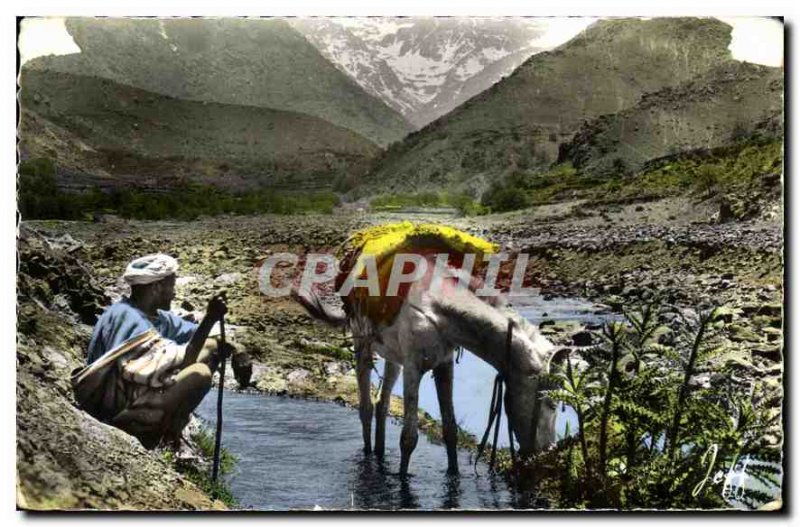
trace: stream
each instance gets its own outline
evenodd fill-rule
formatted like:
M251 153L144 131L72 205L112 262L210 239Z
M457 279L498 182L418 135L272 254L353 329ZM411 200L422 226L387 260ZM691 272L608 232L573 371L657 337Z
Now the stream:
M357 410L330 403L280 397L246 395L226 392L223 440L225 447L239 458L232 473L227 476L230 489L242 508L261 510L362 509L500 509L514 507L514 498L503 480L490 477L486 466L479 466L479 475L475 474L467 452L459 452L460 478L446 475L447 462L443 446L433 444L422 434L411 461L411 475L405 483L398 475L400 427L391 420L387 421L387 448L385 461L381 464L371 455L363 455L359 419ZM214 390L201 404L196 413L204 420L213 424L216 413L216 394Z
M460 477L446 475L447 462L444 446L431 443L422 433L412 458L409 479L405 481L398 477L400 426L390 419L387 423L386 458L383 463L363 454L358 411L331 403L279 397L257 396L226 392L223 444L238 460L233 473L226 476L229 486L241 507L254 510L339 509L413 509L430 510L455 508L464 510L542 507L541 503L521 502L502 479L489 476L486 464L479 463L476 475L469 452L459 451ZM495 370L466 351L454 369L454 404L457 421L462 428L479 437L486 425ZM522 315L537 324L543 319L558 320L603 321L609 317L595 314L591 302L561 298L550 301L534 298L515 306ZM420 407L438 420L439 410L433 381L429 372L420 384ZM213 425L216 418L216 390L212 390L195 412L205 421ZM557 419L557 434L562 436L567 422L575 429L575 414L571 409L562 407ZM402 395L402 381L394 386L394 394ZM509 440L501 434L500 446L507 446ZM373 382L379 382L378 374L373 372ZM505 417L500 430L506 430ZM380 362L376 369L383 372Z

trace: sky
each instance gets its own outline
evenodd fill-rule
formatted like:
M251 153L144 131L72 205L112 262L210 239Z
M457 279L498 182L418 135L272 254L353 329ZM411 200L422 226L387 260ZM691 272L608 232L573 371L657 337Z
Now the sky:
M774 19L751 17L721 17L720 19L733 27L731 48L734 59L775 67L783 65L783 25ZM22 64L34 58L45 55L59 55L79 53L80 49L66 30L63 18L29 18L23 20L19 38L20 59ZM582 17L554 17L542 19L547 31L536 42L537 46L548 49L566 42L597 19Z
M65 27L64 18L27 18L22 21L18 44L20 55L20 60L22 64L36 57L47 55L61 55L77 53L81 51Z
M771 66L783 66L783 25L776 20L767 18L751 18L747 17L735 18L728 18L722 17L721 20L733 26L732 41L730 48L735 58L749 62Z

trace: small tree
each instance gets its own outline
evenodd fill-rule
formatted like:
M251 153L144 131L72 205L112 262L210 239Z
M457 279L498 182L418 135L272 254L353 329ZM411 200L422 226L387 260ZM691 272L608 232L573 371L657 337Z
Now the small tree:
M630 171L628 166L624 159L617 157L612 161L612 171L614 177L623 178L623 179L630 175Z
M696 168L695 175L697 184L706 197L710 197L717 193L721 180L721 175L720 168L716 166L708 164L704 164Z

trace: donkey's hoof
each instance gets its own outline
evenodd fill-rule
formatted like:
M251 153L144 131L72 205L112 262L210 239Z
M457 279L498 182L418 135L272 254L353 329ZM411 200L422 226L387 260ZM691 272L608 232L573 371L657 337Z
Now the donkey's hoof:
M414 475L408 472L402 472L402 471L397 474L399 479L403 482L406 483L410 481L413 476Z

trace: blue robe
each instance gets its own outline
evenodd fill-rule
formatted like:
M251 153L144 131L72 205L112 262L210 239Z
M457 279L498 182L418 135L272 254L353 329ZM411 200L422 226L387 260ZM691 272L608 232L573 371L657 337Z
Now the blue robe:
M198 326L197 324L187 321L168 311L157 310L158 316L156 320L149 319L145 313L131 304L128 298L123 299L107 308L98 321L94 328L87 355L87 364L91 364L108 351L151 328L155 328L163 337L181 345L188 343Z

